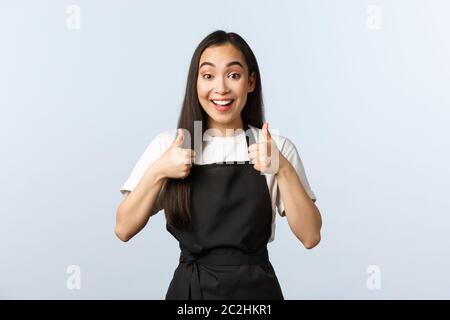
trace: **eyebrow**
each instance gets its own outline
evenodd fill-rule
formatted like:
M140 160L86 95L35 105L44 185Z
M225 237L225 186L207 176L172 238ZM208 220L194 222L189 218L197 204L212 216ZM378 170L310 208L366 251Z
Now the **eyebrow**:
M241 62L237 61L233 61L229 62L226 66L227 67L234 66L232 65L237 65L244 69L244 67ZM204 62L200 65L199 69L200 68L205 65L209 65L210 66L215 67L215 65L213 63L209 62Z

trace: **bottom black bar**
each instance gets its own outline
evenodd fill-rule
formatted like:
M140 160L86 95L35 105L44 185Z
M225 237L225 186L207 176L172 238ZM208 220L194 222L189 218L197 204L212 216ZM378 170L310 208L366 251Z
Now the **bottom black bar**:
M44 316L54 315L61 316L61 310L65 310L62 314L73 316L105 316L105 313L111 313L115 316L122 317L136 317L148 319L281 319L280 317L291 319L310 319L316 316L321 317L328 314L334 317L356 317L360 319L370 318L374 316L384 317L413 315L415 317L423 315L427 319L434 314L446 315L450 306L450 300L296 300L274 301L172 301L156 300L3 300L0 304L3 314L9 307L15 316L30 311L35 316L40 314Z

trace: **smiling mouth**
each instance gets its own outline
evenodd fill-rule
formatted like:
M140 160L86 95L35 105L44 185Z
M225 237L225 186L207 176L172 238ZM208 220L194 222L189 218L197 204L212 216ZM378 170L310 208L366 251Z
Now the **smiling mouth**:
M234 100L232 99L228 99L230 100L210 100L211 102L217 106L227 106L232 104Z

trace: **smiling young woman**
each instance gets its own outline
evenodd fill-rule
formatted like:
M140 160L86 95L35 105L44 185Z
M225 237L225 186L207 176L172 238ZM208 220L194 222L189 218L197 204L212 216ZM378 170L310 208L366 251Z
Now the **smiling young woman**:
M180 260L166 294L166 299L283 299L283 294L268 255L267 243L274 240L275 212L287 217L290 228L307 249L313 248L320 241L321 215L314 203L316 197L309 185L302 162L295 146L288 138L268 132L268 124L264 122L261 83L257 60L247 43L238 34L216 31L207 36L197 47L191 60L184 99L177 130L168 130L156 136L139 160L120 191L126 196L117 209L115 231L120 240L127 241L144 227L152 215L164 208L167 229L180 244ZM201 134L200 149L195 134Z
M241 112L247 101L247 95L255 90L256 74L254 71L250 74L242 52L230 43L220 45L216 45L206 48L201 57L200 61L199 76L197 80L197 92L200 104L208 116L208 122L207 127L220 130L222 137L226 135L225 129L243 129L243 123L241 117Z

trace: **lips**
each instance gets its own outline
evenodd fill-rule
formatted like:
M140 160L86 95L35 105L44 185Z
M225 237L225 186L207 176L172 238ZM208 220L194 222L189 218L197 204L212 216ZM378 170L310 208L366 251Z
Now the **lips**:
M221 112L225 112L231 109L235 100L233 99L214 99L210 100L216 110Z
M214 99L210 100L214 105L219 106L228 106L232 104L234 100L232 99Z

